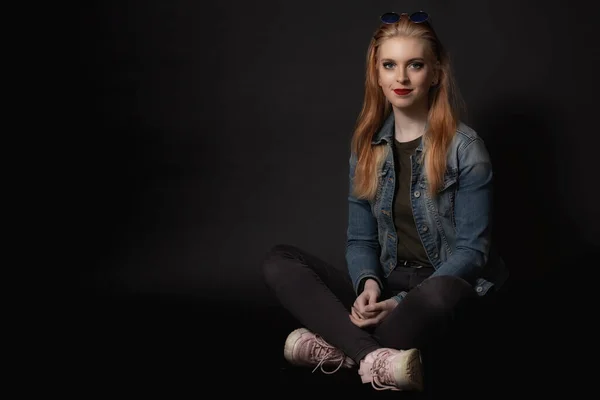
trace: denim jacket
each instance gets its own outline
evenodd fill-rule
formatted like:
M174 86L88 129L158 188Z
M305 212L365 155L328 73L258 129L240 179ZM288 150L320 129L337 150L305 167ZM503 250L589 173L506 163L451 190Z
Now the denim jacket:
M427 180L419 158L423 150L423 141L416 150L416 156L411 156L412 169L410 194L413 214L419 236L434 270L431 276L450 275L461 277L472 284L477 294L484 296L491 287L499 288L508 277L508 270L491 242L492 190L492 167L489 155L483 141L472 128L460 122L448 152L447 167L443 183L435 197L429 196ZM389 152L378 174L379 182L376 196L373 201L358 199L352 194L354 174L357 162L357 154L351 153L349 163L350 192L348 199L348 221L346 245L346 260L350 276L357 294L361 280L370 277L378 281L380 288L397 265L397 245L398 239L392 214L395 194L395 173L393 151L394 114L392 112L374 137L371 144L389 146ZM393 297L400 302L407 293L402 292Z

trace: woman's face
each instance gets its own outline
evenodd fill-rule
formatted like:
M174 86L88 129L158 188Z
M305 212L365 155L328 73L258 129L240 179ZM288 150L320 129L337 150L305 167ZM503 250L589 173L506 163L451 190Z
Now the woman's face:
M428 50L426 41L420 39L404 37L393 37L385 40L379 47L377 64L378 82L385 96L394 108L405 109L426 107L428 99L428 91L437 78L433 60Z

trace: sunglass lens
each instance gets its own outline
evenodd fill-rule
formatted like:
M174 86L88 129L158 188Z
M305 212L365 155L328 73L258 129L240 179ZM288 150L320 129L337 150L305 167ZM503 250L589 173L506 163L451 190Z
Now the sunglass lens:
M411 14L410 18L412 22L416 23L420 23L424 22L428 19L428 15L426 12L420 11L412 14Z
M392 12L387 12L389 13L385 13L381 16L381 20L385 23L392 24L390 23L395 23L399 20L400 16L396 13Z

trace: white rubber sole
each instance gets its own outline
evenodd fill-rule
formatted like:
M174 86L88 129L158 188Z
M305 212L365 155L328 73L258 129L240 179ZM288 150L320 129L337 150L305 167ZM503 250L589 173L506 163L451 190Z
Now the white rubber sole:
M417 349L410 349L405 351L394 360L393 372L397 385L400 390L423 391L423 371L421 355L420 351Z
M301 365L293 357L295 347L298 342L298 339L304 334L309 332L309 330L305 328L298 328L289 334L284 345L284 356L287 361L295 365Z

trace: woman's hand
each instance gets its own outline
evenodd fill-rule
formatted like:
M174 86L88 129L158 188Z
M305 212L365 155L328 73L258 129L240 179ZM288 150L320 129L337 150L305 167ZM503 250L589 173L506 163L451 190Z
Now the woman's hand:
M361 319L367 319L375 317L378 314L375 312L371 312L366 309L367 306L376 304L381 294L381 290L376 280L372 279L367 279L365 282L363 291L360 294L356 299L352 307L352 313Z
M350 314L350 318L353 323L359 327L376 326L398 305L398 302L392 298L372 304L369 304L364 307L364 313L359 314L353 305L352 309L352 313Z

